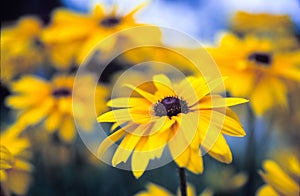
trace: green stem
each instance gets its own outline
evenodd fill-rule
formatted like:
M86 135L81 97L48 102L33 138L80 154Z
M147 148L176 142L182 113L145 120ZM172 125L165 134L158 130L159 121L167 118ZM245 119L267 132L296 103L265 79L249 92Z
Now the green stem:
M180 186L181 196L187 196L187 185L185 172L184 168L180 167L179 168L178 172L179 171L180 182Z

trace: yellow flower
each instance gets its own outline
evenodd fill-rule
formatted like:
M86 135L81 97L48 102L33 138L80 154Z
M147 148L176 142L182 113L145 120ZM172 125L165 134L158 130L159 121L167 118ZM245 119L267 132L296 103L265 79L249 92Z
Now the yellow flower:
M277 15L265 13L249 13L241 11L235 14L231 22L231 26L232 30L240 35L255 34L256 36L265 37L271 38L274 42L276 42L279 50L291 49L295 49L300 47L297 39L295 35L295 26L288 15Z
M287 15L277 15L265 13L249 13L242 11L238 11L234 16L232 20L231 25L232 29L240 33L245 33L261 31L268 32L274 31L285 32L292 31L293 29L293 24L289 16Z
M162 187L158 185L152 183L148 183L146 187L147 187L147 191L141 191L138 193L134 195L136 196L175 196L175 195L169 192L169 191ZM188 183L187 186L187 196L195 196L197 195L195 189L192 185ZM212 196L213 194L211 190L207 189L206 189L198 196ZM179 196L181 196L180 190L178 190L176 195Z
M263 165L265 172L260 171L259 173L267 184L262 186L257 192L257 195L261 196L268 195L272 195L277 196L281 195L286 196L298 196L300 188L299 184L300 174L300 165L298 160L295 157L290 159L289 163L290 163L289 173L283 170L275 161L269 160L264 161Z
M98 102L96 110L99 112L105 110L105 97L108 91L102 86L97 86L96 88L95 95L93 89L87 89L84 87L94 85L95 78L91 75L80 76L77 88L79 88L76 95L73 92L74 75L58 75L51 80L50 82L34 76L24 76L18 81L12 83L11 90L15 93L8 97L6 101L7 105L21 112L20 113L18 121L28 125L34 125L44 120L44 127L50 132L58 131L60 138L67 142L71 141L75 138L76 134L75 126L73 118L72 101L75 114L76 113L78 125L85 130L91 130L94 122L95 111L90 111L85 106L93 103L88 103L92 97L96 96Z
M133 17L136 12L142 7L140 6L123 16L116 13L116 7L109 13L104 13L104 7L100 5L97 5L92 12L87 15L82 14L63 9L56 10L53 14L51 24L42 32L42 40L52 47L52 55L54 63L57 67L66 68L72 63L80 64L95 45L108 36L125 29L141 25L136 23ZM68 56L64 58L61 54L65 54L66 52Z
M220 193L229 194L233 194L234 192L235 191L243 186L244 186L248 179L247 175L243 172L236 173L232 167L220 166L214 166L206 170L206 183L210 188L216 192Z
M162 62L171 65L176 68L177 68L182 72L189 74L193 73L197 73L198 71L194 64L197 63L202 64L199 61L207 58L207 52L203 52L204 48L193 48L173 47L165 45L159 40L152 42L157 44L154 47L150 46L146 46L132 49L125 52L122 55L123 58L133 64L137 64L149 61L153 61ZM169 71L165 66L158 65L154 70ZM161 38L158 35L157 38Z
M4 195L10 195L13 193L19 195L24 195L27 191L31 180L31 176L32 166L25 159L23 154L30 145L28 139L24 138L18 137L19 131L19 125L14 125L1 133L0 154L0 172L1 192L3 191Z
M151 159L160 158L164 149L168 147L170 151L172 158L177 163L179 167L185 167L192 172L199 173L203 172L202 157L199 147L201 146L205 150L213 157L221 162L230 163L232 159L231 151L222 133L233 136L244 136L245 133L236 116L236 115L226 107L247 102L247 100L239 98L223 98L218 95L209 95L210 92L222 84L224 79L220 78L207 82L202 78L189 77L183 80L179 83L173 85L169 78L164 75L155 75L153 78L153 83L156 88L155 94L153 94L131 85L126 85L141 96L119 98L113 99L108 102L108 106L122 109L115 109L103 114L98 117L98 122L114 122L112 130L118 129L101 143L98 151L101 158L112 144L122 139L122 140L112 158L112 165L115 166L122 162L126 162L132 153L131 165L131 169L136 178L140 177L144 172L148 164Z
M245 39L240 39L232 34L227 34L222 38L218 48L208 49L218 65L223 75L229 76L229 78L226 82L226 86L232 95L245 97L250 99L250 103L254 111L257 115L261 115L275 106L286 108L287 106L287 94L288 90L287 85L287 81L293 81L300 82L300 71L299 67L300 63L300 50L288 53L276 53L273 49L272 41L271 43L269 39L260 39L250 36L245 37Z
M41 31L42 27L41 22L37 18L31 17L25 17L20 19L16 25L11 27L4 27L1 31L1 81L7 82L14 78L17 75L31 72L34 68L42 62L43 58L43 46L39 39L39 35Z

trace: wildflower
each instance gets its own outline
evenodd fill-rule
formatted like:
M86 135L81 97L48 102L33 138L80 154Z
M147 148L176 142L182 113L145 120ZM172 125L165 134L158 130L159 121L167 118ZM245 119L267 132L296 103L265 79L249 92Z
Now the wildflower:
M259 32L272 32L277 31L277 33L281 32L285 32L292 31L293 29L293 24L289 16L287 15L277 15L265 13L251 13L240 11L239 10L234 16L231 23L231 26L233 30L240 33Z
M125 29L141 25L136 23L133 17L134 15L141 7L138 7L122 17L117 12L116 7L109 13L104 13L104 6L98 5L87 15L64 9L58 9L53 14L51 24L42 32L42 40L52 47L50 54L53 58L54 63L57 67L66 68L72 63L80 64L95 45L108 36ZM60 54L67 52L68 56L64 59Z
M97 118L98 122L114 122L112 130L118 129L104 140L100 145L98 151L101 157L116 141L122 140L112 158L112 165L115 166L122 162L126 162L132 153L131 168L136 178L140 177L144 172L150 160L161 157L163 152L164 148L168 147L173 158L179 167L185 167L189 170L195 173L201 173L203 170L201 153L199 149L200 145L213 157L221 162L230 163L232 159L231 152L222 133L234 136L244 136L245 133L233 112L226 107L247 102L244 98L223 98L217 95L208 95L211 91L219 86L224 80L220 78L207 82L202 78L189 77L176 84L172 84L169 78L164 75L155 75L152 81L157 90L153 94L131 85L126 85L141 96L111 99L107 105L113 108L121 108L110 111L101 115ZM225 115L221 112L222 108L226 109Z
M16 76L20 74L29 73L41 63L44 57L43 50L43 44L40 42L39 35L42 29L42 25L38 18L31 17L25 17L21 18L15 26L8 27L4 27L1 31L1 72L1 81L8 82Z
M276 162L272 160L268 160L264 161L263 165L265 172L261 171L259 173L267 184L262 186L257 192L257 195L275 195L294 196L299 195L299 191L300 187L299 185L300 173L300 166L299 162L295 156L289 158L289 171L287 172L280 167Z
M282 108L287 108L287 94L288 92L287 81L300 82L299 60L300 54L300 50L287 53L279 53L273 50L273 46L271 41L267 39L259 39L252 36L248 36L244 39L240 39L232 34L226 34L221 40L219 47L211 49L209 51L219 66L222 74L229 76L229 80L226 81L226 87L232 95L249 98L251 107L257 115L262 115L275 106Z
M244 186L248 179L248 176L243 172L235 172L233 168L224 166L222 167L214 166L206 169L206 181L208 186L215 192L219 193L232 194L237 190Z
M47 131L52 132L58 132L58 134L63 141L70 142L76 137L75 125L73 119L72 101L74 105L74 112L76 112L78 125L85 130L91 130L94 120L94 111L89 111L88 107L85 107L90 98L95 96L99 104L98 105L97 111L105 109L104 104L104 98L108 91L102 86L97 86L95 95L93 89L86 89L85 87L94 83L95 78L91 75L81 76L78 80L81 85L77 85L77 94L73 93L74 75L57 75L50 82L38 77L29 75L23 77L18 81L12 83L11 88L14 94L8 97L6 101L7 105L20 112L19 121L24 123L28 126L38 124L44 120L44 126ZM75 98L72 100L72 96Z
M158 41L152 43L156 43L156 47L146 46L132 49L125 52L122 55L123 58L133 64L137 64L149 61L153 61L162 62L173 66L177 68L181 71L188 74L192 73L196 73L199 71L195 68L194 63L199 63L199 59L204 60L206 57L207 52L203 52L203 48L192 48L174 47L168 46L162 43ZM154 70L166 71L171 71L162 66L158 66Z
M147 191L141 191L134 196L173 196L175 195L169 192L169 191L162 187L158 185L152 183L148 183L146 187L147 187ZM187 196L195 196L197 195L195 189L192 185L188 183L187 186ZM207 189L206 189L198 196L212 196L213 194L211 190ZM176 195L179 196L181 196L181 194L179 190L178 190Z
M295 35L295 27L289 15L281 15L265 13L249 13L241 11L235 14L231 22L231 29L238 34L242 36L255 35L259 37L263 37L272 39L273 41L277 43L274 47L278 50L284 51L285 50L290 50L299 48L299 44L297 39Z
M13 193L19 195L24 195L28 190L31 179L31 172L33 168L31 164L27 162L25 154L24 154L30 145L29 140L26 138L18 136L19 130L19 125L13 125L8 129L2 132L1 132L0 155L0 174L1 192L5 195L10 195Z

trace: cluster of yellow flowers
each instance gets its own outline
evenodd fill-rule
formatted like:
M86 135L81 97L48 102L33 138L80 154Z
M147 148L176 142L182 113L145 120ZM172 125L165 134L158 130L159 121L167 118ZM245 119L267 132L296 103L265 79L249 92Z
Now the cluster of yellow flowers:
M204 172L203 156L207 153L219 162L230 164L233 159L232 152L226 140L227 136L244 137L246 133L238 116L230 107L249 102L250 108L256 117L265 117L269 114L281 118L279 112L291 115L290 125L297 127L300 108L294 108L290 97L298 96L300 87L300 46L293 32L293 24L287 16L281 16L262 14L237 13L231 22L231 31L223 34L218 43L205 48L218 66L222 77L211 77L197 72L194 63L202 64L206 61L196 62L199 57L205 59L202 48L194 48L174 47L170 50L165 49L160 30L137 36L124 32L114 37L99 50L108 54L118 48L125 48L133 42L144 43L143 36L146 36L161 47L143 47L125 51L116 60L121 67L108 71L108 82L104 83L97 75L90 72L75 76L79 66L88 61L92 50L102 41L114 34L126 29L143 26L135 21L134 14L145 5L139 6L126 15L119 15L115 6L108 13L104 6L97 5L89 14L83 14L64 9L58 9L54 11L49 24L45 25L37 17L23 17L15 25L3 28L1 32L1 85L7 87L10 93L5 99L5 104L10 110L7 122L3 122L8 128L1 131L0 160L1 194L25 194L30 183L33 166L28 163L30 142L32 138L30 130L45 132L49 136L58 138L59 142L72 145L77 137L76 126L87 132L95 130L95 120L101 123L111 123L111 134L99 143L98 154L100 159L111 153L111 147L117 145L109 161L114 167L129 162L134 176L139 179L147 169L152 161L162 159L167 152L180 169L185 169L197 175ZM267 184L258 190L257 195L298 195L300 170L298 157L289 155L288 174L274 161L268 160L263 163L264 172L258 172ZM118 89L117 96L108 100L115 82L126 67L152 60L151 69L133 73L120 83L128 90ZM164 195L174 195L162 187L149 183L146 191L139 192L137 196ZM153 61L166 63L173 66L185 74L180 80L169 73L162 66L156 65ZM177 195L196 195L196 191L191 184L185 185L183 181ZM244 185L248 179L244 174L235 176L236 181L230 185L236 189ZM240 97L224 97L218 88L224 84L229 95ZM200 195L213 195L213 190L209 186ZM189 59L182 57L181 52L188 54ZM122 93L131 89L129 96ZM101 66L101 58L95 62ZM145 77L149 82L141 84ZM76 90L72 89L76 80ZM90 110L89 104L96 106ZM73 118L76 111L76 124Z

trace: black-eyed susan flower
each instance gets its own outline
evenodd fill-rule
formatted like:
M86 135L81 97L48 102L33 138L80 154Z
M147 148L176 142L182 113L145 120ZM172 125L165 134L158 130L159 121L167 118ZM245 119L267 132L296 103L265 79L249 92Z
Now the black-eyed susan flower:
M263 165L264 171L260 171L260 175L261 175L263 179L267 184L260 187L257 193L258 196L271 195L277 196L281 195L286 196L295 196L299 195L300 185L299 187L300 171L300 166L299 161L294 155L286 158L288 158L288 168L285 170L274 161L272 160L268 160L264 161Z
M299 48L299 43L295 35L296 28L291 19L289 15L284 15L264 13L251 13L240 11L233 16L231 23L231 29L238 34L242 36L248 35L250 34L255 35L261 37L271 38L274 42L278 43L275 46L277 50L289 50Z
M122 55L123 58L133 64L138 64L143 62L152 61L163 62L171 65L177 68L181 71L188 74L193 73L198 73L193 63L198 63L199 59L205 58L206 52L203 52L203 48L191 48L177 47L173 47L166 45L161 42L157 41L158 45L154 47L150 46L146 46L132 49L125 52ZM161 72L166 71L166 67L162 66L158 66L153 70L160 70Z
M110 13L106 13L103 5L96 5L94 9L88 14L83 14L64 9L59 9L54 11L50 25L42 32L42 40L51 47L50 54L55 65L59 68L67 68L71 63L75 63L79 64L83 62L84 59L95 45L108 36L125 29L141 25L141 24L136 23L133 17L136 12L142 7L140 6L125 15L120 15L117 13L116 6ZM60 53L69 54L61 56Z
M262 115L267 111L274 107L285 108L287 107L287 96L288 90L287 81L300 82L300 71L299 67L300 63L300 51L298 50L286 53L279 53L273 50L274 43L267 39L261 39L251 36L247 36L243 40L232 34L225 34L222 38L218 47L217 48L209 49L210 54L212 55L224 75L229 76L229 78L226 82L226 86L232 95L249 98L252 108L257 115Z
M268 33L266 32L272 33L271 31L273 31L273 33L281 33L287 32L291 33L293 31L294 25L289 16L287 15L280 15L265 13L250 13L242 11L240 11L236 13L232 19L231 24L231 28L235 31L239 33L243 33L243 34L260 32L261 33Z
M31 164L27 161L28 155L27 157L25 151L29 148L30 144L29 140L23 137L19 137L20 129L19 131L20 125L14 125L7 129L2 132L1 131L0 155L0 175L1 191L1 195L3 194L8 196L13 194L22 195L26 194L30 184L31 180L31 172L33 168Z
M80 76L77 87L80 94L74 94L73 91L74 75L56 75L51 82L35 76L29 75L23 77L18 81L11 83L11 89L13 94L7 98L6 102L8 106L20 112L18 121L27 125L35 125L43 121L46 130L50 132L58 132L58 134L63 141L70 142L75 138L76 134L75 126L73 118L73 108L77 116L77 122L79 126L88 131L92 129L94 119L95 111L90 111L85 105L89 103L90 97L95 97L98 103L96 108L97 112L103 111L105 108L105 97L107 94L106 88L100 85L96 87L95 91L92 89L86 89L85 86L90 86L95 83L95 78L91 75ZM73 101L74 107L71 106Z
M43 61L44 57L43 49L43 45L40 41L39 36L42 29L42 24L40 20L36 18L32 17L24 17L19 20L16 25L7 27L1 28L1 81L7 82L16 76L20 74L29 73L35 68Z
M114 123L112 130L117 129L100 144L98 151L101 158L112 144L120 140L121 142L114 154L112 160L112 165L115 166L122 162L127 162L131 154L131 169L136 178L140 177L144 172L150 160L161 157L164 149L168 148L173 159L177 163L179 167L185 167L189 170L197 174L203 172L202 157L200 150L200 146L213 157L221 162L230 163L232 159L232 154L223 134L234 136L244 136L245 133L236 116L227 106L235 105L247 102L247 100L240 98L223 98L218 95L212 95L209 93L223 83L223 79L219 78L208 82L201 78L190 77L186 78L179 83L173 84L167 76L163 75L155 75L152 81L156 89L153 94L131 85L126 85L140 95L112 99L107 104L114 109L97 117L98 122L110 122Z
M137 196L173 196L178 195L176 196L181 196L181 194L179 190L178 189L177 194L173 194L164 188L158 185L152 183L148 183L146 187L148 189L145 191L141 191L134 195ZM197 196L195 188L189 182L187 185L187 196ZM213 194L212 190L206 189L198 196L212 196Z
M233 168L234 167L220 166L212 166L214 167L207 168L206 171L206 176L205 174L206 179L205 181L206 183L214 192L228 194L232 194L239 189L245 185L248 179L248 177L246 173L242 172L235 172Z

